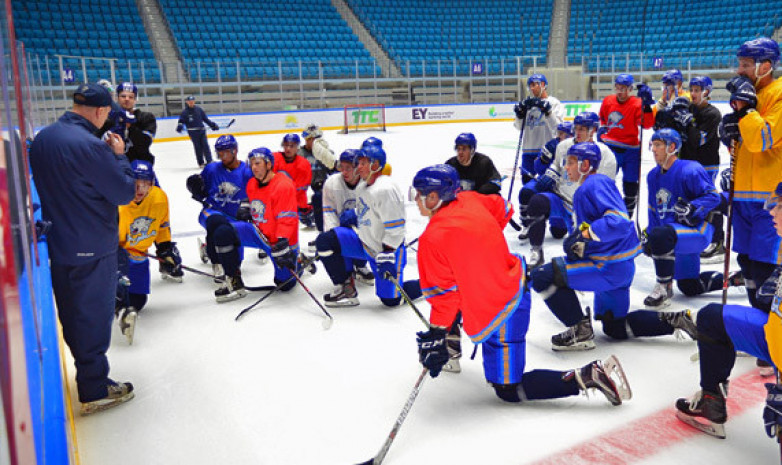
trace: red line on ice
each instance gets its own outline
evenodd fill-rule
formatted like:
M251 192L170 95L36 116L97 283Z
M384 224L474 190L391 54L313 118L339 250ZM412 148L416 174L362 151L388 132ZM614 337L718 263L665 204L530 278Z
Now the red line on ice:
M606 464L619 465L631 464L650 457L663 450L696 435L704 435L675 418L674 399L671 399L671 407L641 418L621 427L561 451L534 463L536 465ZM738 415L766 399L766 391L763 385L764 381L754 369L750 372L730 380L729 395L727 403L729 418L726 429L729 436L730 417Z

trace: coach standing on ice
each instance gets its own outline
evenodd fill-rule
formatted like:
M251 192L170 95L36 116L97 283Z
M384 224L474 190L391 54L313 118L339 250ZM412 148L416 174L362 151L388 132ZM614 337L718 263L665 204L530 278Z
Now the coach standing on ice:
M113 407L134 397L132 383L117 383L109 378L109 366L106 354L110 343L116 285L118 222L118 207L131 201L135 194L135 182L128 160L124 155L125 144L117 134L109 134L105 142L94 135L105 122L111 107L111 96L105 88L96 84L82 84L73 94L73 109L65 113L58 121L42 130L35 139L30 150L30 163L41 199L44 218L53 224L48 238L51 254L52 285L65 340L75 360L78 393L82 415Z
M211 130L217 131L220 127L209 119L202 108L195 105L195 97L191 95L186 98L186 106L183 110L179 118L176 130L179 134L186 128L189 136L193 144L198 165L201 169L208 163L213 161L206 134L206 130L204 124L208 125Z

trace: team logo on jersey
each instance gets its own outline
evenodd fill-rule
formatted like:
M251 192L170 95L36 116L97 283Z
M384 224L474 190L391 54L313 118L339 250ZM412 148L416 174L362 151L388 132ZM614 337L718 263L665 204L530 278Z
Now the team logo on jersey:
M526 126L532 128L545 125L545 122L543 121L544 115L539 108L533 108L528 111Z
M344 211L350 209L355 209L356 205L356 200L355 198L351 198L344 201L342 211Z
M607 125L608 130L616 128L620 129L624 129L623 123L622 125L621 122L624 118L623 114L617 111L612 111L608 116L607 121Z
M475 182L471 180L465 179L461 179L460 181L461 189L464 191L469 191L474 190L475 186Z
M357 199L356 211L358 220L357 221L358 225L371 226L371 220L372 219L368 218L369 207L362 198Z
M665 218L668 213L672 213L673 209L670 205L672 196L671 192L666 189L662 188L657 191L655 196L656 202L656 208L658 216L661 220Z
M251 203L251 212L252 218L255 223L266 223L269 221L265 218L265 214L266 206L262 201L258 200L253 200Z
M156 231L150 231L150 228L155 219L153 218L142 216L134 219L129 228L129 238L128 243L132 246L136 245L148 238L156 236Z
M215 201L222 206L231 203L239 203L239 200L234 200L233 198L240 190L240 188L231 182L226 181L219 184L218 191L214 196Z

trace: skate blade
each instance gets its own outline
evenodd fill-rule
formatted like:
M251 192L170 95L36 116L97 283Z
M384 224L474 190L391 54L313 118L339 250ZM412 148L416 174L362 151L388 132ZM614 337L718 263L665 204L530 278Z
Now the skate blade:
M622 367L617 358L613 354L603 362L603 367L607 376L614 382L621 399L624 401L632 398L632 392Z
M702 265L703 264L715 264L724 263L724 255L720 255L716 256L705 258L702 257L700 261Z
M460 363L458 359L451 359L443 366L442 371L447 372L456 373L460 373L461 371Z
M169 274L161 274L161 276L163 280L170 281L176 283L182 283L183 281L183 277L179 276L173 276Z
M100 400L86 403L82 403L80 411L80 416L86 416L98 412L106 410L133 399L135 395L134 391L118 398L104 401Z
M704 422L699 421L698 417L693 417L677 410L676 412L676 416L680 421L702 432L714 437L725 440L726 436L724 425L713 423L703 418Z
M238 291L237 291L227 295L223 296L216 297L216 301L219 303L223 303L228 302L242 298L247 295L247 291L243 289Z
M644 306L646 310L657 311L667 308L671 306L671 300L669 299L657 306L653 306L645 304L644 305Z
M331 308L350 307L354 307L359 305L358 299L346 299L348 300L343 300L336 302L330 302L328 301L324 302L324 306Z
M137 319L137 313L133 312L127 315L124 319L126 325L122 332L126 339L129 345L133 345L134 332Z
M758 371L760 376L764 378L768 378L776 375L773 367L759 367Z
M552 351L582 351L591 350L597 348L593 340L586 341L578 342L572 345L568 346L560 346L552 345Z

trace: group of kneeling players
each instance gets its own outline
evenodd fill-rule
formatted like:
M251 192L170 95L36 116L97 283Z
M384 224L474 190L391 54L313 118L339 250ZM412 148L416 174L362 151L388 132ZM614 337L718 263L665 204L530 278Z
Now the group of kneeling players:
M738 75L727 83L732 111L724 116L709 102L713 82L706 75L693 78L685 91L681 72L673 70L664 73L662 94L656 102L648 85L639 84L634 97L632 75L617 75L614 94L604 100L599 113L581 112L571 124L562 121L562 104L547 93L545 76L535 73L528 81L530 96L515 106L521 146L520 239L530 243L529 260L510 252L503 231L512 218L513 208L499 196L502 179L488 156L477 152L477 141L471 133L460 134L455 141L456 155L443 164L426 167L415 175L409 195L429 224L417 240L418 280L403 281L407 253L404 196L392 179L381 140L373 137L335 157L316 125L309 125L301 135L285 135L280 153L262 147L251 150L245 163L233 135L222 135L214 145L219 159L188 178L187 189L203 207L198 221L206 229L206 241L200 244L202 260L212 264L218 303L238 299L248 294L240 272L244 247L257 248L260 260L272 259L275 290L289 291L315 256L323 265L335 288L322 298L329 307L358 306L357 281L373 285L380 301L389 307L424 296L431 305L430 330L418 333L419 359L434 378L442 371L459 372L461 329L482 349L485 377L500 398L509 402L570 396L596 388L615 406L632 397L629 383L616 356L565 371L539 369L525 372L525 337L530 317L531 287L567 329L551 338L553 350L587 350L595 347L592 319L599 320L607 337L614 339L668 335L680 330L698 342L702 388L691 398L676 401L678 418L714 436L725 437L727 383L738 350L746 352L773 368L782 360L782 252L780 246L782 231L782 81L772 76L780 56L778 43L761 37L740 46ZM149 294L149 255L158 258L164 278L182 281L181 259L169 232L167 199L156 183L151 162L133 161L137 198L120 209L120 246L127 253L120 279L117 310L123 333L132 341L136 315ZM745 286L750 306L710 304L697 312L668 312L675 279L680 291L689 297L729 286ZM657 283L644 302L646 310L629 311L635 257L643 253L653 259ZM632 218L638 203L642 129L655 128L649 145L656 165L646 176L648 221L642 232ZM700 264L725 257L723 222L725 214L731 219L732 245L742 271L726 276L718 272L700 272ZM542 246L547 221L555 238L563 238L564 255L545 262ZM763 415L768 433L774 435L779 424L782 401L771 395ZM720 141L730 150L733 169L721 174L721 194L716 189ZM299 223L320 232L304 253L299 243ZM576 291L594 292L594 306L582 309ZM782 394L782 386L767 384L770 394ZM621 169L623 196L614 180ZM146 252L153 242L158 244L157 256Z

